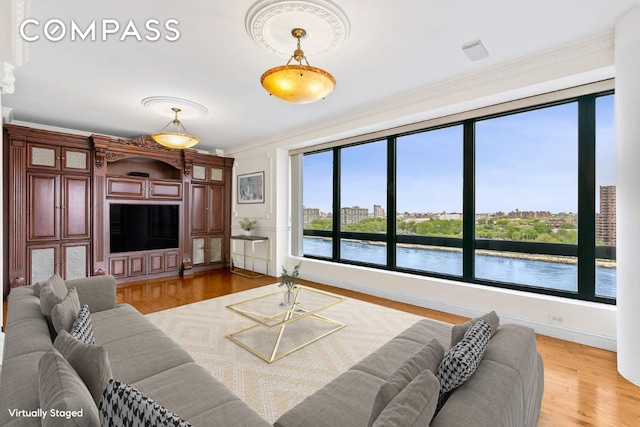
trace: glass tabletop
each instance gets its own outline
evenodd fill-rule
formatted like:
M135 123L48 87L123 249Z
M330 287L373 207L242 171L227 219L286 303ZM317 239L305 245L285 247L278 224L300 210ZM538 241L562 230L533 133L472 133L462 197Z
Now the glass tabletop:
M334 305L345 300L345 297L305 286L299 285L293 290L294 296L293 303L286 305L284 302L284 296L286 289L278 292L229 305L227 308L259 324L269 328L281 326L307 316L313 315Z

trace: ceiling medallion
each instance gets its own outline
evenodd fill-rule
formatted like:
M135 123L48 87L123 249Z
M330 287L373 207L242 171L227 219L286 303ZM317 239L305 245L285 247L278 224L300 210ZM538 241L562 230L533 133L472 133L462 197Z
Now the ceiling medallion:
M175 97L161 96L154 96L143 99L141 102L144 107L159 115L174 118L174 113L173 108L180 108L180 117L183 119L197 119L206 116L209 112L207 108L200 104L188 100Z
M247 32L257 44L285 58L290 56L291 40L290 31L294 26L305 28L309 34L313 34L313 40L305 41L305 51L309 56L316 57L324 55L331 52L337 48L348 38L350 31L350 23L344 11L334 3L328 0L307 0L303 1L283 0L258 0L249 10L245 18L245 24Z

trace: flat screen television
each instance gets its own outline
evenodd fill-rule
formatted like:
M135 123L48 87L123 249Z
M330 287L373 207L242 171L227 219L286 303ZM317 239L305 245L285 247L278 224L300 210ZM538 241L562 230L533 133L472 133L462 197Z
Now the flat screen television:
M179 205L129 204L110 203L110 252L114 253L160 249L179 248Z

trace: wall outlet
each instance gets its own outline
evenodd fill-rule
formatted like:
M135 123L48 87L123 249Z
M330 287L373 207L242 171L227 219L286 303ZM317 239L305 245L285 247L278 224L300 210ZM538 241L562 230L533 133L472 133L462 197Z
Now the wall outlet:
M549 320L552 324L553 323L564 325L564 318L558 315L553 315L549 314Z

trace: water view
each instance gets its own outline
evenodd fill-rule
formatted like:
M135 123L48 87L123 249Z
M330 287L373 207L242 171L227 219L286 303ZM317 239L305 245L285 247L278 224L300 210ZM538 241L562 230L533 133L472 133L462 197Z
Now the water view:
M476 277L484 279L569 291L577 291L577 265L545 261L476 254ZM409 247L398 247L396 256L398 267L460 276L462 272L462 253L458 251L440 250ZM354 241L343 241L341 243L341 255L343 259L385 265L386 261L386 244L370 244ZM616 297L616 268L596 267L596 295L608 297ZM331 257L331 240L304 237L304 254Z

